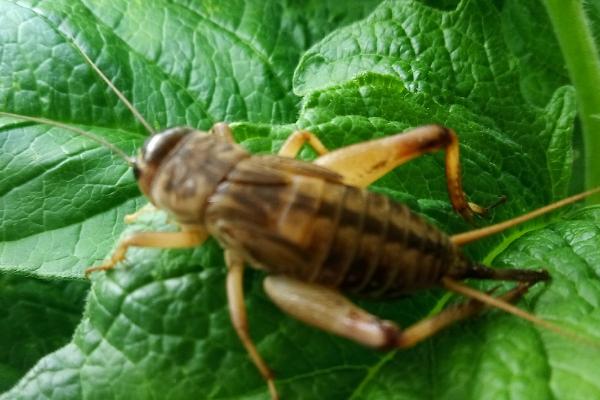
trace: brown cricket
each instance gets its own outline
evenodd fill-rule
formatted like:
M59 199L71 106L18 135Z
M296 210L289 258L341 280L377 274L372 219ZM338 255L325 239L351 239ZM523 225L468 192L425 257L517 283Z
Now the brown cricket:
M508 304L520 298L533 283L550 279L546 270L494 269L465 258L459 246L500 231L600 191L596 189L574 196L503 223L450 237L425 221L404 205L364 188L398 166L423 154L439 150L445 150L447 188L453 208L467 220L487 209L468 202L462 190L457 136L451 129L437 125L424 126L399 134L346 147L329 152L313 133L306 131L294 132L276 155L252 155L234 141L229 125L218 123L208 133L186 127L172 128L157 134L123 95L79 48L85 59L152 134L134 160L104 141L76 128L49 120L6 113L0 114L57 126L94 138L117 152L131 164L140 188L152 205L169 213L181 228L179 232L140 232L122 240L106 264L87 269L86 273L113 268L125 258L128 247L183 248L201 245L210 234L224 247L227 267L227 294L233 326L254 363L266 381L272 398L278 398L272 373L258 352L249 334L242 285L243 271L246 264L269 273L264 282L265 292L283 311L310 325L374 348L385 349L410 347L457 321L479 313L486 305L500 308L553 330L565 333L562 329ZM343 294L367 295L372 298L386 298L434 287L443 287L472 299L403 329L393 322L380 319L350 302ZM517 281L515 288L496 298L457 282L468 278ZM307 142L320 155L312 164L293 159ZM126 221L135 220L137 212Z

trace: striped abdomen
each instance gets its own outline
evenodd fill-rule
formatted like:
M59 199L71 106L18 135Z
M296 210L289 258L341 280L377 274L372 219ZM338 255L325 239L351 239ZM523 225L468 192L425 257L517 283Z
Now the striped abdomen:
M442 232L428 224L402 204L394 202L384 196L315 176L289 174L278 180L259 180L240 174L226 179L211 198L206 213L206 224L209 230L224 246L240 253L253 265L274 273L282 273L307 281L320 283L347 291L376 296L394 295L416 289L434 286L449 269L459 267L465 262L459 251ZM247 164L257 162L253 159L241 162Z
M339 191L342 199L338 206L339 217L331 225L330 233L333 239L327 251L327 256L315 275L315 280L323 284L333 285L350 292L379 296L399 294L413 290L435 286L439 280L457 260L457 254L445 234L428 224L404 205L393 201L384 196L359 189L340 185L335 190Z

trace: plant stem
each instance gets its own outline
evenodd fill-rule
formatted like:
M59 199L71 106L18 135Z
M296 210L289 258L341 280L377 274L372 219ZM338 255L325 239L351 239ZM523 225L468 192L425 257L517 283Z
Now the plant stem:
M584 9L583 0L544 0L544 2L560 45L572 83L575 86L580 118L582 122L585 157L585 182L586 188L600 187L600 61L597 48L594 41ZM600 197L595 195L593 202L600 203Z

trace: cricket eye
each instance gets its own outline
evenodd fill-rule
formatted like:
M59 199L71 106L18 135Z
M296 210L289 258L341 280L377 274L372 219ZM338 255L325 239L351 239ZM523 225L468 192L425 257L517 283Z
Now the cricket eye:
M179 127L175 128L172 128L156 134L150 137L143 146L141 153L141 158L146 166L150 166L157 167L161 162L176 146L184 136L193 131L193 128L183 127Z

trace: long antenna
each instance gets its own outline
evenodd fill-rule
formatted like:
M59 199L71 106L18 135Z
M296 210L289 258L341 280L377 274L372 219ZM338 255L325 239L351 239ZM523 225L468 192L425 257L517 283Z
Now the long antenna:
M600 187L598 187L593 189L580 193L540 208L523 215L514 218L497 224L482 228L451 236L451 241L455 244L460 246L500 232L517 225L547 213L556 209L575 202L589 196L600 192Z
M135 159L116 146L102 138L91 133L75 127L55 121L43 118L34 117L0 111L0 116L5 116L19 119L52 126L71 131L95 141L108 148L124 160L132 167L135 163Z
M150 124L146 121L142 115L129 101L124 95L107 77L95 64L81 48L73 41L72 42L74 46L81 54L85 60L92 68L106 83L110 88L119 98L132 113L135 117L145 128L152 136L156 133Z

